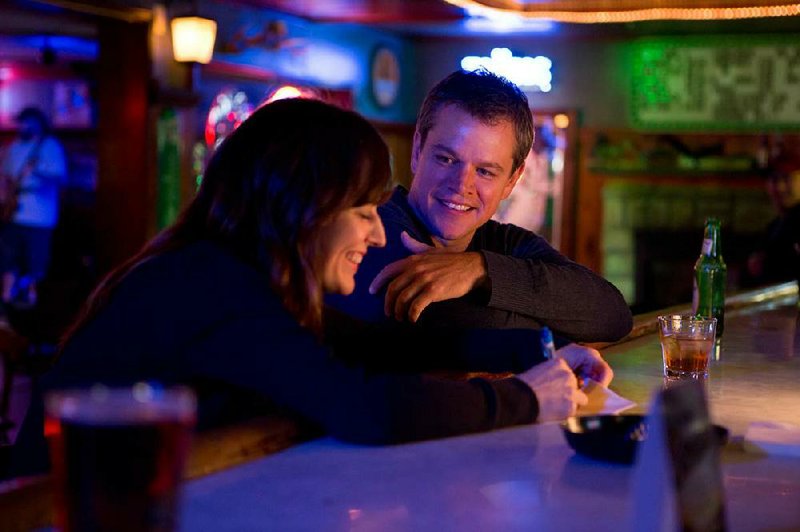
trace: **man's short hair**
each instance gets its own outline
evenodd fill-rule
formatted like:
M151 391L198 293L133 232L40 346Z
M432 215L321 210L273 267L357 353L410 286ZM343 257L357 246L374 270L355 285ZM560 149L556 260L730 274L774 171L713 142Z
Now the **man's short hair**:
M513 153L513 172L523 164L532 146L534 135L532 116L526 96L514 83L485 69L481 68L473 71L458 70L447 76L431 89L424 101L418 115L416 129L420 136L420 144L424 145L429 131L433 128L438 111L448 105L455 105L485 123L494 124L504 119L511 120L515 131L516 143Z
M766 171L766 179L777 180L789 179L791 175L799 171L800 171L800 157L790 153L783 152L770 161Z

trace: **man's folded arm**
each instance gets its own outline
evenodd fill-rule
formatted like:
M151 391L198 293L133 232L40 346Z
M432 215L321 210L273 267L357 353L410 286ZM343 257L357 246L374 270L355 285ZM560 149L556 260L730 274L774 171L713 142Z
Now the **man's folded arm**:
M528 329L466 329L444 326L430 327L397 322L367 323L353 318L332 308L325 308L325 343L333 350L337 357L349 363L363 365L371 370L412 372L431 371L463 371L468 372L519 373L544 360L542 353L539 331Z
M527 315L539 322L547 325L556 333L570 338L575 341L597 342L618 340L630 332L632 325L631 312L618 289L612 284L582 265L566 260L558 261L508 256L488 251L483 251L490 281L487 306Z

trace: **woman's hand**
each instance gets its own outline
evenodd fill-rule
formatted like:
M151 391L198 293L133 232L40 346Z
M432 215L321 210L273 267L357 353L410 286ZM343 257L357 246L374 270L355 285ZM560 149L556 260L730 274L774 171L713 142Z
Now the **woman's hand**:
M574 373L583 378L589 378L607 387L613 379L613 371L597 350L592 348L572 343L565 346L556 351L556 356L565 360Z
M537 421L541 422L550 421L559 421L575 414L578 406L587 404L588 398L583 392L577 389L577 380L573 371L564 359L558 358L535 365L523 373L516 375L516 377L526 383L536 395L539 406L539 415Z

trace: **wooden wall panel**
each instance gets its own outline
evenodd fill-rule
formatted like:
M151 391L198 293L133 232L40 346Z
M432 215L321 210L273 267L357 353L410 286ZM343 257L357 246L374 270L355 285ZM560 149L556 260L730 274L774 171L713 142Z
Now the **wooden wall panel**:
M155 190L150 159L154 150L148 110L149 87L151 67L148 43L148 25L144 23L130 23L109 19L98 23L99 56L98 61L98 176L97 197L98 265L101 272L118 264L136 252L146 240L153 212Z

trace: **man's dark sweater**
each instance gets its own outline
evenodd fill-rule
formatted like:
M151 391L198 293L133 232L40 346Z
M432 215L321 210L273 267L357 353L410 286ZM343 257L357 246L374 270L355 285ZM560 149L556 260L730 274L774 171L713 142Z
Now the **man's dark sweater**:
M490 220L477 230L466 251L477 251L484 257L488 272L489 287L474 290L462 298L434 303L424 310L419 319L421 325L487 328L497 329L550 327L557 335L572 341L593 342L618 340L630 332L632 325L631 313L620 292L610 283L587 268L568 259L555 250L542 238L531 232L510 224L501 224ZM377 322L387 320L383 308L385 291L373 296L368 291L370 283L385 266L410 255L399 237L403 231L418 241L432 245L430 233L409 206L406 189L398 187L389 201L378 209L386 230L387 246L369 252L360 266L356 279L356 292L349 297L329 297L329 303L336 308L362 320Z

